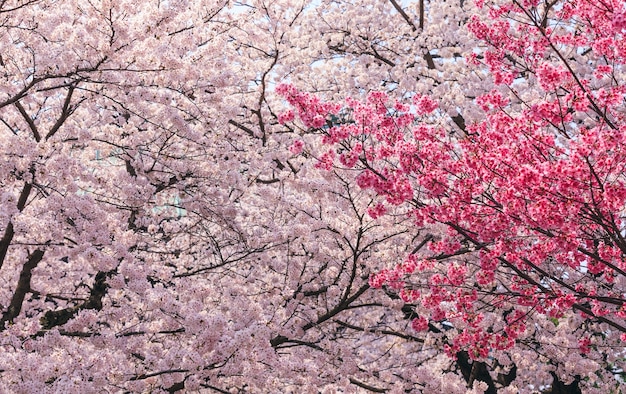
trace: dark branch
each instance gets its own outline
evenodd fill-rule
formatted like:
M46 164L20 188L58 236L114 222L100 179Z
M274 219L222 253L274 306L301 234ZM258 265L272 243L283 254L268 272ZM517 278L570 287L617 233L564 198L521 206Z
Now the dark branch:
M0 321L0 331L5 329L6 322L11 322L20 314L23 302L27 293L31 290L30 286L30 282L32 275L32 271L44 257L44 250L36 249L33 253L29 255L27 262L23 265L18 282L9 306L7 310L3 315Z

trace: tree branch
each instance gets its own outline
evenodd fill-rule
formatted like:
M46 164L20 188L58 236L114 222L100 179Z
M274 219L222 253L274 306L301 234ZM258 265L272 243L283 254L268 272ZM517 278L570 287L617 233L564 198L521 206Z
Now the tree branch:
M7 225L3 236L0 240L0 269L1 269L6 258L7 253L13 239L14 233L14 228L13 224L10 220ZM18 199L17 208L20 212L24 209L29 196L32 190L32 183L24 183L24 185ZM30 173L34 172L32 169Z
M45 251L38 249L29 255L27 262L23 265L18 282L9 306L6 312L5 312L0 320L0 331L3 331L6 327L6 322L13 322L13 319L20 314L23 302L27 293L31 290L30 286L30 282L32 275L32 271L42 259Z
M41 137L37 128L33 120L28 114L22 104L18 101L16 101L14 105L18 110L24 119L27 123L32 132L37 143L41 140Z

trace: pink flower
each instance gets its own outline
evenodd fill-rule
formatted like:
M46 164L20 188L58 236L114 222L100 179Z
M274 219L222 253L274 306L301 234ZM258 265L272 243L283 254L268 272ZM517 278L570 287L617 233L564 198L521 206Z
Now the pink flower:
M295 115L293 111L292 110L288 110L288 111L282 113L278 115L278 121L280 124L284 124L291 121L295 118Z
M303 151L304 143L300 140L295 140L292 144L289 149L290 151L293 155L297 155L301 153Z
M315 167L319 169L323 169L329 171L332 169L335 156L335 152L331 150L332 151L328 151L321 156L318 160L318 161L315 165Z
M566 77L567 73L563 68L559 66L555 66L551 64L546 62L541 64L537 69L537 77L542 88L547 91L553 90L561 84Z
M446 315L445 311L444 311L438 307L435 307L431 314L431 318L436 321L442 321L446 319Z
M612 22L615 30L620 31L626 29L626 13L623 11L618 13L614 13Z
M426 319L422 316L419 317L412 320L411 325L412 329L418 332L428 331L428 320Z
M413 99L413 102L416 107L418 115L423 115L431 113L438 108L438 103L433 100L427 96L416 95Z
M582 354L587 354L590 352L590 348L591 340L588 338L582 338L578 340L579 348L579 349Z
M372 219L376 219L381 216L385 214L387 210L386 210L385 206L381 203L377 203L374 207L371 207L366 210L368 214Z

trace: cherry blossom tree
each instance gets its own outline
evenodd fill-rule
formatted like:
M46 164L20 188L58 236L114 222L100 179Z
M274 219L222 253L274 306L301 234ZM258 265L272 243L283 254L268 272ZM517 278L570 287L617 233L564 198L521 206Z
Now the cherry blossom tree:
M3 234L0 252L2 267L2 390L19 392L119 390L144 391L152 387L173 390L182 386L191 368L201 372L192 378L205 379L227 363L242 343L216 345L226 329L245 320L228 318L228 313L207 313L224 296L205 283L189 281L187 297L180 290L180 282L194 273L234 262L263 248L241 242L241 232L231 222L236 183L223 180L238 175L205 164L217 150L207 151L207 147L223 144L212 130L212 112L227 110L211 104L216 88L229 83L230 75L224 71L224 57L216 55L224 30L195 28L218 23L225 4L198 2L189 7L183 2L147 3L139 12L133 2L2 2L3 132ZM207 324L212 330L198 331Z
M585 137L609 145L609 124L619 129L620 61L608 56L611 48L619 48L619 4L600 11L568 8L568 4L477 5L469 1L0 1L0 391L23 392L530 392L617 389L624 342L619 341L623 280L619 268L621 229L616 207L620 207L619 140L609 148L591 148L584 172L567 175L580 182L558 192L579 197L569 207L569 220L530 226L530 214L520 213L521 206L541 209L540 195L550 207L552 199L539 181L523 183L518 196L500 178L514 180L521 159L538 180L549 175L535 168L539 155L518 158L516 141L526 135L556 135L542 162L549 170L556 161L581 156ZM344 108L283 88L296 113L284 113L286 99L274 92L281 81L332 100L354 97ZM584 41L552 43L544 30L556 26ZM482 166L464 168L472 154L504 174L497 180ZM596 20L613 40L596 50ZM426 143L431 154L420 168L419 155L407 148ZM485 181L462 196L459 193L472 177ZM481 266L489 252L492 259L505 258L491 269ZM568 245L578 266L563 264ZM514 251L545 272L509 257ZM507 237L498 239L496 225L509 226ZM357 100L381 89L364 106ZM498 19L514 18L505 32ZM504 210L504 201L524 201ZM452 316L457 304L468 313ZM519 47L538 57L527 60ZM426 183L439 175L442 185Z
M439 333L439 345L457 364L468 383L478 380L487 392L496 392L500 386L514 391L551 386L552 392L605 392L618 389L626 330L624 323L624 228L625 188L623 176L623 103L622 2L504 2L494 3L478 2L484 13L468 16L468 29L484 43L467 54L469 75L474 70L485 80L483 92L466 91L484 114L471 122L459 121L447 102L439 103L439 96L417 93L408 101L404 93L394 100L382 92L371 93L365 102L348 98L343 109L284 85L280 90L307 129L323 134L322 142L331 147L317 153L318 167L356 172L358 185L377 194L379 203L369 213L374 219L396 205L408 208L417 228L443 227L446 232L428 238L428 252L417 251L371 276L370 285L397 293L414 310L413 332ZM490 365L509 371L501 381L487 371ZM524 368L536 363L544 364L531 375ZM471 377L462 371L464 364L472 364ZM511 386L527 380L529 387ZM282 120L287 121L295 115L289 111Z
M422 341L407 333L401 302L369 290L368 277L383 259L403 256L416 240L409 220L402 216L376 224L366 214L373 196L353 192L355 179L337 174L331 178L308 166L287 149L292 137L277 122L273 108L281 100L269 98L271 79L283 79L303 62L291 40L298 36L295 24L308 4L221 4L213 2L150 2L137 9L135 2L81 2L9 1L0 3L3 80L0 118L2 122L2 237L0 241L1 337L0 383L6 392L175 392L181 390L248 391L257 392L346 387L375 389L376 379L392 385L408 363L401 355L410 348L417 364L434 356L420 353ZM412 388L410 375L403 382Z

